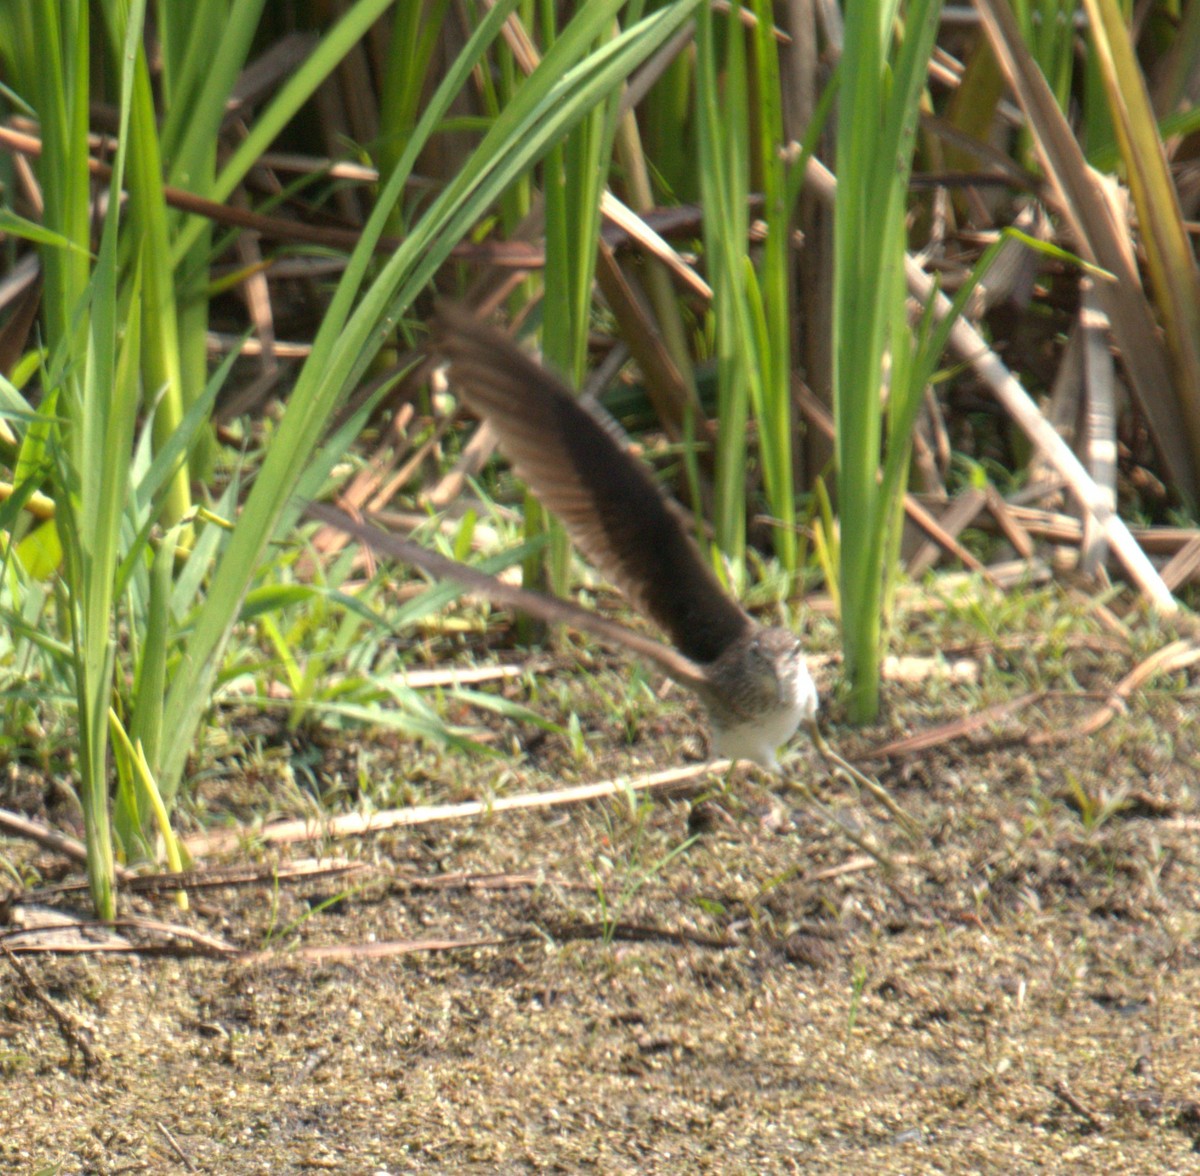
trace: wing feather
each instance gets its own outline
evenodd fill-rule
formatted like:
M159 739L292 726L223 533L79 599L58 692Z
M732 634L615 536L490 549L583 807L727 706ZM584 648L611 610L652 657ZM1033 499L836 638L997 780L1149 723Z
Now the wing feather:
M722 587L646 467L620 445L612 433L581 405L566 384L528 357L508 337L461 307L442 305L435 316L432 350L449 362L449 378L468 406L495 429L503 453L542 503L560 518L575 545L636 607L661 627L681 652L700 664L714 661L731 643L744 635L753 622Z

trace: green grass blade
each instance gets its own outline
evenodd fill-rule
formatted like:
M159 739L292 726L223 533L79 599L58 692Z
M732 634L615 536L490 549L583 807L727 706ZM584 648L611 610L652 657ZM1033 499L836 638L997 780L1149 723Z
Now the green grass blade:
M317 88L390 5L393 0L358 0L320 40L312 53L291 76L270 104L262 113L213 181L208 192L209 199L220 202L226 200L264 152ZM209 223L203 217L189 217L172 246L171 261L176 267L187 256Z
M902 41L891 49L897 5L866 0L850 0L846 15L846 42L841 67L837 145L838 181L835 226L834 381L840 534L840 584L844 646L852 719L865 722L877 713L886 579L893 571L886 557L892 526L899 514L879 483L883 436L883 356L891 348L892 376L889 387L889 419L898 424L908 418L923 389L904 378L913 371L904 319L906 294L902 264L906 245L904 212L919 102L940 10L940 0L918 0L906 6ZM895 457L902 467L907 463L908 437L889 430L889 441L901 450Z
M610 16L610 0L585 6L496 124L461 176L435 201L350 314L375 245L415 159L504 17L508 8L501 4L488 13L437 91L381 196L339 285L272 444L212 580L208 596L196 616L186 658L169 689L165 723L176 734L155 774L168 801L178 787L193 733L200 722L230 628L260 560L345 388L363 371L411 299L503 187L540 154L685 20L694 3L673 4L588 58L587 47Z
M132 12L123 0L107 0L103 7L114 51L128 52L132 45L135 56L126 64L131 103L127 160L131 238L140 242L143 340L143 374L148 394L158 398L154 429L156 444L165 444L184 415L174 278L171 266L167 211L163 189L163 171L154 101L141 33L140 4ZM181 467L175 475L164 503L165 522L174 523L185 515L190 506L189 472Z

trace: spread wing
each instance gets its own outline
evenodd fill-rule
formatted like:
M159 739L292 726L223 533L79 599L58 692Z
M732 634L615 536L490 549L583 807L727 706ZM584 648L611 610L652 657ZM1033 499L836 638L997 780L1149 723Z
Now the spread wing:
M443 556L415 542L352 517L336 507L321 503L310 503L306 509L308 516L356 537L377 551L418 567L437 579L457 582L470 594L498 605L524 612L547 624L564 624L653 661L667 674L708 701L710 697L704 670L673 648L566 600L516 587L478 569Z
M663 628L677 648L696 663L712 662L753 623L726 593L644 465L627 452L598 419L582 407L566 384L524 354L508 337L458 306L442 305L435 316L431 350L449 362L449 378L468 406L495 429L501 450L541 502L562 521L573 542L632 605Z

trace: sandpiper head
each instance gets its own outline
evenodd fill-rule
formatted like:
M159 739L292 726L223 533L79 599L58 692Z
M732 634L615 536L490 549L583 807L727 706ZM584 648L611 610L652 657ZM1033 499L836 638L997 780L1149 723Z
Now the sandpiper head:
M707 667L712 689L707 699L713 728L713 750L731 760L746 759L772 771L778 767L776 753L802 723L814 719L818 706L817 690L806 666L799 640L789 629L755 626L744 639L734 643L718 659Z

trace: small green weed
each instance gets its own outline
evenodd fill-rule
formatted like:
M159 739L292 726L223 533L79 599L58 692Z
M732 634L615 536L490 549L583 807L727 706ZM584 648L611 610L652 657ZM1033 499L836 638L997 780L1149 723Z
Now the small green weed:
M697 838L693 835L649 865L642 865L650 817L655 807L653 801L644 795L631 793L627 796L632 812L632 835L627 839L621 839L611 818L606 819L608 833L607 840L613 852L601 855L590 865L601 913L602 940L606 947L611 945L622 915L642 888L666 869L675 859L688 850ZM605 872L616 874L618 879L617 896L611 900L603 878Z

